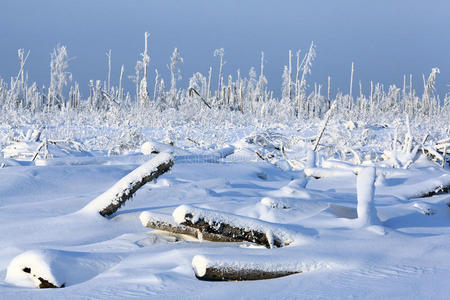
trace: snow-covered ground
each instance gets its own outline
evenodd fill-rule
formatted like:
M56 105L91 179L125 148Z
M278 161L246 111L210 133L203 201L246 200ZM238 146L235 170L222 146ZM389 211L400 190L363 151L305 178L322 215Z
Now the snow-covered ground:
M0 9L0 60L0 292L0 299L244 299L350 299L449 299L450 289L450 94L448 90L448 4L441 0L419 1L318 1L307 4L300 1L230 1L219 5L213 1L99 1L9 0Z
M137 299L160 298L166 299L207 298L304 298L308 299L363 298L446 299L450 293L449 281L450 267L450 199L449 192L425 198L414 198L424 193L424 188L450 184L450 172L418 153L409 164L408 151L397 150L392 150L391 128L366 127L373 142L354 148L361 161L348 152L348 157L339 157L337 149L330 150L324 144L336 142L336 132L349 131L354 138L365 130L348 124L344 126L338 122L327 127L316 160L312 151L313 143L306 138L316 135L321 126L301 131L279 128L277 132L261 130L252 133L252 128L219 132L230 146L222 150L194 146L184 139L174 147L165 145L156 131L154 141L117 156L107 156L106 151L89 151L73 153L64 150L67 144L49 144L48 152L56 154L54 158L43 159L43 150L32 163L23 143L13 150L11 142L9 154L25 153L23 158L3 158L4 167L0 171L0 292L1 299ZM144 227L141 214L146 212L173 215L174 221L181 222L184 213L189 212L197 218L228 222L278 233L289 234L290 244L280 248L268 248L247 242L233 243L200 241L190 237L170 234ZM174 155L174 167L155 182L144 185L129 202L109 219L82 208L133 170L156 155L151 153L157 147ZM284 277L259 281L225 282L198 281L196 274L202 274L207 266L235 267L302 272ZM60 289L36 289L40 276L58 286L65 285ZM284 155L278 148L281 142L285 147ZM194 131L185 131L178 134L188 136ZM381 150L391 157L383 160ZM32 150L38 145L26 142ZM234 150L234 154L221 158Z

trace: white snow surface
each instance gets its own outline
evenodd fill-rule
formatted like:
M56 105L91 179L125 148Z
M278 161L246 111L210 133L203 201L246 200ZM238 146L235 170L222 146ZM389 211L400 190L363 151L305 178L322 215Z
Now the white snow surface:
M280 160L272 162L259 160L253 151L263 152L261 146L244 144L242 137L243 132L221 132L230 137L237 136L231 147L221 146L198 149L186 148L192 155L175 155L172 170L144 186L109 220L96 213L106 202L88 204L149 160L158 156L132 152L123 155L107 156L104 150L78 157L71 154L41 161L49 162L37 166L26 160L5 158L6 167L0 169L0 299L228 299L233 298L282 299L380 299L446 299L450 291L448 280L450 272L450 197L448 193L425 198L413 198L430 187L448 184L450 172L425 159L419 159L406 169L393 168L383 161L369 160L357 165L347 160L327 159L321 151L315 164L319 168L332 170L337 175L321 178L305 177L304 169L308 149L291 145L285 155L299 162L300 169L281 168ZM167 221L174 222L187 210L214 220L222 218L250 227L259 226L264 230L288 232L295 242L286 247L269 249L249 243L218 243L177 239L141 225L154 216L167 216ZM300 268L304 273L271 280L244 282L208 282L196 280L192 262L197 267L214 264L254 265L260 268L281 267ZM379 225L355 226L359 199L376 209ZM58 285L65 284L65 288L37 290L35 278L22 271L26 266ZM222 160L223 149L234 153ZM364 193L358 198L358 179ZM381 128L378 137L388 136ZM127 188L129 181L120 187Z

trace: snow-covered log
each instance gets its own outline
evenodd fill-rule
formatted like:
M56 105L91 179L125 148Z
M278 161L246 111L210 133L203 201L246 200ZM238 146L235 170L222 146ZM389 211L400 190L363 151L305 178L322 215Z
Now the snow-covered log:
M278 261L272 257L268 256L257 256L253 255L248 257L244 256L235 257L233 256L214 256L196 255L193 259L192 264L195 275L199 280L212 281L233 281L256 280L271 279L299 273L302 273L301 266L295 263Z
M98 212L103 216L108 216L114 213L128 200L133 196L135 192L145 184L157 178L168 171L173 165L173 157L167 153L161 153L152 159L125 176L105 192L92 201L82 209L85 211L90 211L94 210Z
M445 174L435 178L429 179L414 185L404 187L405 193L406 198L413 198L430 197L437 194L442 193L448 193L450 190L450 174Z
M357 208L358 222L363 226L378 225L381 223L377 215L377 212L374 203L375 184L376 176L376 169L373 167L367 167L365 168L361 168L357 176L357 197L358 203Z
M191 236L198 239L200 235L200 231L195 228L182 225L176 223L171 215L168 215L146 211L140 214L140 220L143 226L155 229L169 232L175 234L183 234Z
M232 214L224 212L183 205L174 210L173 215L175 223L195 228L200 230L204 239L213 241L238 242L246 241L255 243L266 246L267 248L278 247L282 247L291 244L293 241L292 233L277 224L271 223L256 219Z
M217 234L210 232L202 232L200 229L176 223L173 217L174 216L162 214L146 211L148 212L144 212L140 215L140 219L143 226L154 229L168 232L174 234L182 234L190 236L195 238L201 241L222 242L240 242L235 239L223 235Z

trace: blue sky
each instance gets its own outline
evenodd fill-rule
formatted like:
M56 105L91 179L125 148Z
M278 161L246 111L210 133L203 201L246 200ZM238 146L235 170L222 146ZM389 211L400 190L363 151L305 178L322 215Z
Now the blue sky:
M282 68L287 62L289 49L306 51L313 40L317 46L317 57L308 83L317 82L325 86L328 75L332 77L333 94L339 89L348 92L351 63L355 63L356 86L359 80L367 91L370 81L401 85L403 81L403 74L414 74L414 87L421 93L422 89L422 74L428 75L432 67L438 66L441 71L437 83L439 94L443 95L450 90L450 27L450 1L440 0L389 0L366 1L362 0L273 1L237 0L222 1L206 0L176 1L172 0L115 0L79 0L75 1L59 0L2 0L0 11L0 77L6 79L16 74L18 70L16 55L18 47L32 50L26 67L32 81L37 81L41 85L48 82L50 52L58 43L67 45L71 57L70 70L85 91L90 79L106 79L107 63L105 53L112 48L113 66L113 82L117 84L121 65L125 65L125 75L133 75L136 61L143 47L143 37L145 30L150 32L151 75L155 67L168 79L167 63L174 47L178 47L186 62L181 66L184 84L193 73L198 71L206 74L211 65L217 73L217 58L213 57L213 49L225 47L225 73L235 75L238 68L246 75L252 65L259 70L260 52L265 51L265 73L269 80L269 87L280 94ZM133 92L133 84L127 79L126 87ZM360 92L357 86L353 93Z

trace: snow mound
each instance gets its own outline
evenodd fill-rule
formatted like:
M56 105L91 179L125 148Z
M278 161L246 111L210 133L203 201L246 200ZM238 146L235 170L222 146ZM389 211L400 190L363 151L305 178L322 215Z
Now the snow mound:
M38 287L42 288L51 287L65 287L77 284L88 280L110 268L121 260L121 256L110 254L96 254L85 252L73 252L49 249L33 250L25 252L15 257L8 266L7 273L5 281L13 285L25 287Z

